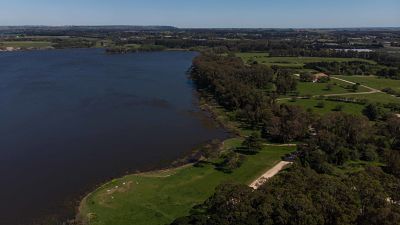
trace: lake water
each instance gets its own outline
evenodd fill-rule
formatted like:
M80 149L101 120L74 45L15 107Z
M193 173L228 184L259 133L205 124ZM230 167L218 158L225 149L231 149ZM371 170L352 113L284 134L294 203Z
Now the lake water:
M213 126L212 121L198 109L196 95L186 73L196 52L168 52L136 53L120 55L109 55L100 49L65 50L0 53L0 225L30 224L34 221L51 218L63 218L74 215L77 203L83 195L100 183L132 171L149 169L165 165L187 153L196 146L214 138L223 138L227 134L221 129Z

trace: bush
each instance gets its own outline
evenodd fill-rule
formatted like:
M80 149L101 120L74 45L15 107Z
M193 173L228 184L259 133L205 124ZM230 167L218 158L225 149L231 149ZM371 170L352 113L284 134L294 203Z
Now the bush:
M393 95L397 97L398 97L400 96L400 92L398 92L395 90L391 88L386 88L382 89L382 91L388 94Z
M322 78L318 79L318 82L321 83L326 83L330 81L329 77L320 77Z
M343 110L344 108L344 106L342 105L336 105L333 109L333 111L335 111L339 112Z
M242 144L242 148L239 151L251 153L256 153L260 151L262 147L262 141L259 133L258 132L254 132L244 140Z
M384 104L384 108L387 108L391 110L389 111L396 112L400 111L400 104L398 103L386 103L388 104Z
M313 80L313 75L309 72L303 72L305 73L301 73L300 76L300 81L303 82L312 82Z
M325 107L325 103L322 101L321 101L317 103L316 107L319 108L324 108Z
M371 120L374 121L380 118L382 114L382 109L375 104L369 104L363 109L362 113Z
M363 160L368 161L376 161L378 159L378 155L375 148L372 146L367 146L364 150L362 157Z
M223 156L222 158L222 162L216 164L216 169L222 171L226 173L231 173L234 169L239 168L242 164L244 160L244 156L239 154L235 152L229 152L229 153Z
M353 85L352 86L351 88L353 92L355 92L359 90L360 83L359 85L358 83Z

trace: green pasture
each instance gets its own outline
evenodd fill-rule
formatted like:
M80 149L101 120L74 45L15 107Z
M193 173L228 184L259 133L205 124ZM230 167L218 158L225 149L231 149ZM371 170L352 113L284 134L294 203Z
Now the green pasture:
M211 196L217 186L222 183L227 182L232 182L248 184L267 170L280 161L282 156L294 150L294 147L279 147L265 146L261 152L256 155L247 156L242 166L231 173L225 173L217 170L211 165L206 165L202 167L196 167L189 165L180 168L163 171L129 175L119 179L116 179L102 186L93 192L81 203L80 212L80 216L87 222L92 225L107 225L111 224L116 225L156 225L167 224L171 222L176 218L187 215L192 207L202 202ZM224 147L228 149L240 145L241 139L230 139L225 142Z

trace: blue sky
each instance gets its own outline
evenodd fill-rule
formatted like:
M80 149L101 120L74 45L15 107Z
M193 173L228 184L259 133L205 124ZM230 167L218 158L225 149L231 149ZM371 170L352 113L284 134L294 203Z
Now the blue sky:
M257 27L265 28L286 27L308 28L321 27L355 27L400 26L400 0L148 0L144 1L132 0L0 0L0 25L170 25L181 27Z

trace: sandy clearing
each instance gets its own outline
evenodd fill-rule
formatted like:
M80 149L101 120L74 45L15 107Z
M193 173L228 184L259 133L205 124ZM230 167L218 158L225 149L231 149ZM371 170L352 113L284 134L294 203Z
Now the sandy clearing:
M290 164L292 164L292 162L285 161L281 161L272 168L267 171L262 175L252 182L249 186L250 187L254 189L257 189L263 184L270 178L274 176L282 170L286 166Z

